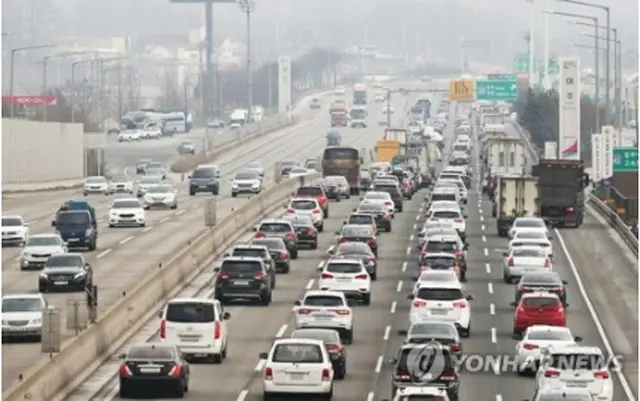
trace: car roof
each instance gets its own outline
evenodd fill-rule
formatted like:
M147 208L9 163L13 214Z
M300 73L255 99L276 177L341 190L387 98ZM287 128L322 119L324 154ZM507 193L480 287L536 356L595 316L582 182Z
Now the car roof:
M530 292L522 294L521 299L534 298L550 298L559 299L558 295L556 293L545 291L533 291L535 292Z
M458 242L460 238L458 236L448 235L442 235L438 233L432 236L429 236L427 240L429 242Z
M331 264L347 264L360 265L362 264L360 260L352 259L332 258L326 262L325 267Z
M262 259L258 257L246 256L228 256L223 259L223 263L226 262L234 262L238 261L251 262L256 262L262 264Z
M3 294L2 299L44 299L43 295L39 293L35 294L25 293L21 293L17 294Z
M297 338L279 338L281 339L277 339L273 342L273 346L292 344L310 344L317 345L321 347L325 346L324 345L324 342L320 340L315 339Z
M291 224L291 222L287 220L274 218L270 218L268 219L263 219L260 223L260 225L265 224L279 224L277 223Z
M429 253L423 256L426 258L434 257L443 258L447 258L454 259L456 258L455 255L448 253Z
M341 298L345 298L345 297L344 293L339 291L321 290L307 290L302 298L305 298L309 296L332 296Z
M57 234L51 233L43 233L39 234L35 234L29 235L29 238L59 238L61 237Z
M167 303L195 303L214 304L218 302L220 302L213 298L197 297L180 297L178 298L174 298L170 299Z
M114 203L120 201L128 201L126 202L134 201L138 203L140 203L140 200L137 198L127 197L129 198L117 198L112 201L112 203ZM157 186L153 186L156 187L158 187ZM159 186L161 185L157 185Z
M462 290L464 285L458 281L418 281L417 283L419 289L426 288L431 288L452 289L457 289Z
M263 250L267 248L263 245L245 244L234 245L233 249L258 249Z

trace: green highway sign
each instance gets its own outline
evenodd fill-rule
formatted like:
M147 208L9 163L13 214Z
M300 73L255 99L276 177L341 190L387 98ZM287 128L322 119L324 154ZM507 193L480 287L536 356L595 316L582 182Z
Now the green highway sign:
M617 147L613 149L613 172L638 172L638 148L632 147Z
M507 80L495 81L488 80L484 81L476 81L476 100L497 101L512 101L517 100L519 88L518 82L512 81L505 81Z
M528 73L529 71L529 55L526 53L520 53L515 56L513 62L513 70L517 73Z
M499 80L500 81L517 81L518 79L517 74L505 74L493 73L487 75L487 79L493 81Z

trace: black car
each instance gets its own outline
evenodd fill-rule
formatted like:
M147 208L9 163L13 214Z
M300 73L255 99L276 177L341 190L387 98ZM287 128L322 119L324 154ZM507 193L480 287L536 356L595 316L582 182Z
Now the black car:
M321 108L321 104L318 98L313 98L310 103L310 109L319 109Z
M267 247L272 259L275 263L276 272L289 273L290 269L290 263L291 259L290 254L284 242L281 238L271 237L266 237L268 238L253 239L250 244L256 246L263 246Z
M292 259L298 259L298 246L296 232L290 221L281 219L264 219L254 231L256 231L256 238L272 237L281 238L284 242L291 255Z
M150 159L141 159L136 162L136 174L144 175L146 173L147 165L152 162Z
M45 263L42 271L39 276L39 292L43 293L48 291L59 290L65 290L86 291L93 287L93 272L91 264L86 261L83 255L79 254L74 254L64 253L50 256Z
M561 279L557 272L551 271L546 271L542 272L532 272L526 273L522 276L515 289L514 300L516 304L519 304L521 296L526 292L543 291L553 292L557 294L565 307L568 307L567 298L567 281Z
M358 242L348 242L340 244L334 249L330 250L329 254L336 258L363 260L362 261L372 281L377 281L377 261L376 256L371 249L366 243Z
M386 206L380 203L362 203L354 212L361 214L372 214L375 218L377 227L381 231L392 232L392 217L386 208Z
M415 323L410 326L409 330L399 330L397 333L405 337L404 342L414 344L424 344L432 342L438 343L449 348L454 355L459 354L462 350L462 344L457 330L454 323L434 320Z
M403 204L404 198L402 193L399 189L398 186L392 183L383 183L385 182L377 183L374 182L370 190L373 191L385 192L389 193L394 203L395 210L399 212L403 212Z
M231 253L224 254L224 257L236 256L237 257L255 257L262 258L263 261L271 278L271 289L275 288L276 284L276 271L275 262L266 246L260 245L248 245L245 244L241 245L237 245L232 248Z
M418 344L409 344L402 345L397 356L389 361L393 366L391 377L391 399L394 399L396 393L399 388L421 386L444 386L451 401L457 401L460 387L460 377L457 364L453 354L449 348L436 343ZM431 377L429 381L421 377L432 372L429 371L432 366L438 366L438 377ZM419 354L419 358L415 357Z
M332 199L338 202L342 199L341 193L337 185L331 185L331 182L325 179L321 179L313 182L309 187L315 187L322 188L327 198L328 199ZM323 216L326 218L327 216Z
M344 225L341 231L337 231L336 234L338 237L338 245L340 244L352 242L361 242L367 244L373 253L377 258L378 244L376 237L377 234L374 232L372 227L359 225Z
M272 290L271 277L261 257L232 257L224 258L220 267L215 267L214 270L218 273L215 280L215 298L222 302L238 299L248 299L256 301L262 305L267 306L271 303L272 295Z
M329 132L326 136L326 140L327 146L340 146L341 144L341 139L342 141L341 135L337 132Z
M283 219L291 222L295 230L298 244L299 246L302 245L307 246L313 250L317 249L318 245L318 230L315 226L310 218L301 216L284 216Z
M179 349L174 345L151 343L147 343L131 347L127 353L119 355L122 362L119 369L119 398L130 398L136 393L147 395L151 389L157 390L160 394L183 398L189 387L190 369L188 364L183 358Z
M291 338L304 339L313 339L323 341L330 356L332 365L336 378L340 380L344 379L346 375L347 357L347 353L345 348L343 345L338 331L329 329L324 329L304 328L296 330L291 334Z
M281 173L283 177L288 175L293 168L301 166L297 160L292 159L288 159L286 160L281 161L280 166L281 164Z
M191 197L198 193L205 192L211 193L214 195L219 195L219 181L220 173L214 167L197 167L189 177L189 193Z

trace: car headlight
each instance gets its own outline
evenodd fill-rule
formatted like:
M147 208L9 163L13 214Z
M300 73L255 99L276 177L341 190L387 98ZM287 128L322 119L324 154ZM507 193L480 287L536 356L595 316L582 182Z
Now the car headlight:
M232 182L232 188L238 188L238 184L236 182Z
M30 324L35 325L43 324L42 323L42 319L38 318L32 320L31 319Z
M23 251L21 256L24 257L28 257L32 255L29 252L25 251Z
M47 273L45 272L41 272L43 273L40 273L39 277L45 279L49 278L48 277Z
M93 230L94 229L90 228L85 231L85 236L90 236L92 234Z
M84 272L81 272L77 273L74 277L74 279L78 279L84 277L86 274L86 272L82 271Z
M260 183L256 181L257 182L255 182L251 185L254 187L259 187Z

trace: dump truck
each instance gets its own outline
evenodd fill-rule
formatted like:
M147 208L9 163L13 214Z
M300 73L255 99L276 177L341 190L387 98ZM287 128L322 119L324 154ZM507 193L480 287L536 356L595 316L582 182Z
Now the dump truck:
M334 102L330 105L330 109L331 127L341 126L342 127L347 127L349 119L348 116L348 110L344 102L340 101L341 102Z
M539 182L538 177L513 175L506 175L498 178L498 182L492 215L497 218L497 232L500 237L506 237L516 218L521 217L536 217L540 215L540 195Z

